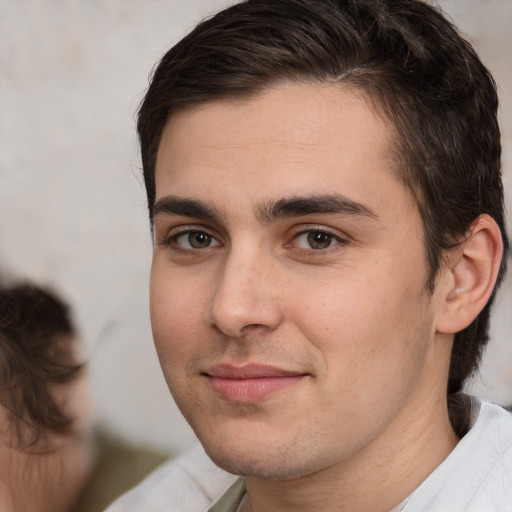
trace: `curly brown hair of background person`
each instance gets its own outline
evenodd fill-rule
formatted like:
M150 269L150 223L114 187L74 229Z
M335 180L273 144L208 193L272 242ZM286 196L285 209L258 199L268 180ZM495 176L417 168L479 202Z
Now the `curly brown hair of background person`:
M63 434L71 434L73 429L73 419L64 412L57 402L53 390L56 385L64 385L73 381L82 370L83 364L77 364L76 355L71 342L75 335L75 331L68 306L50 290L33 285L24 283L3 287L0 291L0 403L8 412L10 422L8 426L11 442L16 448L29 450L41 449L48 432L57 432Z

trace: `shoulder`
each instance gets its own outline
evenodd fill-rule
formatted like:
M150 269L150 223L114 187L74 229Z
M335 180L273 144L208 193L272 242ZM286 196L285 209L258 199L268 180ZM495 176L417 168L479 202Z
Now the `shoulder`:
M486 402L482 402L481 410L475 427L480 427L480 436L475 436L473 449L480 455L474 462L473 472L480 476L480 485L478 491L474 495L467 510L471 512L478 512L482 510L499 512L504 511L508 512L512 511L512 413L497 405ZM485 450L475 447L476 443L481 444ZM479 468L479 459L483 464Z
M404 511L425 512L439 512L449 510L453 512L512 512L512 414L500 406L478 399L472 398L475 421L470 429L447 458L423 483L415 492Z
M226 472L217 467L209 458L199 444L178 458L172 459L161 466L151 474L136 487L117 500L105 512L203 512L223 494L233 483L237 477Z

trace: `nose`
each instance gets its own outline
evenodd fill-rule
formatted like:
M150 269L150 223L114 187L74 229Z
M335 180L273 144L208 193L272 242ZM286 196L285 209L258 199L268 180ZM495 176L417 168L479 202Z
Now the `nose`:
M233 338L239 338L253 331L269 332L276 329L282 321L283 314L278 296L279 285L275 270L275 264L261 256L231 253L227 259L218 277L217 285L211 301L209 312L211 325L227 336Z

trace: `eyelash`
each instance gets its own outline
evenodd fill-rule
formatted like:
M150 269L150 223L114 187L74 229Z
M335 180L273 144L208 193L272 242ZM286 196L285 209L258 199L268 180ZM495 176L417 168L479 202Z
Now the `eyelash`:
M327 247L317 248L312 247L309 239L308 241L309 247L305 248L295 247L298 251L302 251L311 255L312 256L320 256L335 249L338 246L346 245L348 241L325 227L311 226L307 226L307 227L294 235L292 240L295 241L301 237L307 235L319 235L329 237L329 244ZM287 246L291 246L291 244L287 244Z
M202 227L190 226L192 227L182 227L179 231L166 236L166 237L158 243L164 246L170 247L174 250L187 253L194 252L203 249L207 249L211 247L217 247L222 245L219 241L217 236L211 233ZM202 248L195 248L191 247L189 248L180 246L177 239L191 235L193 234L204 235L217 242L215 245L208 245Z
M324 255L339 246L347 245L348 240L343 238L324 227L310 226L306 226L306 228L294 234L291 242L285 244L284 248L294 249L298 252L308 255L312 257ZM179 231L166 236L159 244L171 248L175 251L189 254L221 246L223 245L218 236L199 226L193 226L189 227L182 227ZM294 247L293 242L298 240L300 237L313 234L329 237L329 244L327 247L315 248L310 246L308 247ZM184 247L177 242L180 238L192 235L193 234L204 235L214 242L213 245L210 243L203 247Z

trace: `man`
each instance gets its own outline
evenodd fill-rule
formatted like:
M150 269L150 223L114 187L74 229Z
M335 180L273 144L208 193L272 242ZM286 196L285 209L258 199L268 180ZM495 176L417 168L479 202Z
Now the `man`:
M170 465L111 510L202 510L212 503L211 511L487 511L512 510L512 418L502 409L460 393L465 380L476 370L486 342L490 309L497 285L503 277L508 244L504 221L495 84L473 50L440 13L419 0L247 0L202 23L163 57L141 106L138 126L154 245L151 285L151 315L156 348L171 392L211 459L225 471L242 477L217 501L228 484L197 455Z

